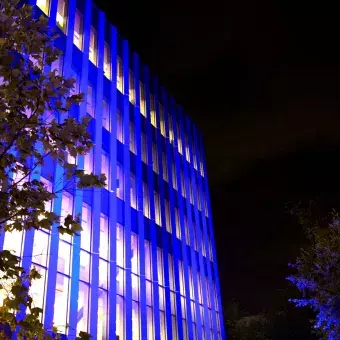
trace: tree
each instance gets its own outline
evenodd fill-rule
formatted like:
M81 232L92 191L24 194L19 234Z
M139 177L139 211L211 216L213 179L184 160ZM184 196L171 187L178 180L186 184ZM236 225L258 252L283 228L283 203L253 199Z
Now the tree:
M334 210L328 214L322 214L318 208L312 201L306 209L301 205L296 206L292 211L298 218L300 223L306 232L308 241L308 245L301 250L301 255L292 266L295 270L295 273L287 278L301 293L302 297L290 300L298 307L308 307L316 313L316 318L314 326L320 333L323 339L333 340L340 339L340 219L338 213Z
M19 6L19 0L0 0L0 127L0 232L26 231L32 229L50 229L57 224L60 234L78 235L81 230L78 216L67 216L64 221L60 221L60 217L45 208L46 204L61 194L65 188L104 187L106 179L104 175L85 174L83 170L79 170L73 159L88 153L93 146L88 129L89 117L73 118L77 116L76 108L82 100L82 95L73 93L75 80L58 74L57 70L51 68L51 64L59 58L62 53L53 46L57 36L48 26L46 18L42 16L37 20L32 17L32 6ZM27 272L20 265L20 259L9 251L5 250L0 252L0 290L6 294L0 309L0 334L2 339L9 339L11 332L15 331L19 339L49 339L51 333L56 332L56 328L44 329L40 321L41 309L35 307L30 292L30 287L41 275L33 268ZM41 167L50 159L64 172L60 181L50 192L39 177ZM89 337L84 333L79 336L85 339Z

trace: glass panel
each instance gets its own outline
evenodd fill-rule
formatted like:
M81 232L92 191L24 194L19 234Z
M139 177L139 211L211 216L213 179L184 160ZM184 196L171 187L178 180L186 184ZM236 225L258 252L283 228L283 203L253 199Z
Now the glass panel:
M63 227L65 218L69 215L73 215L73 197L69 194L65 192L62 195L62 202L61 211L60 222ZM60 233L60 239L70 242L71 242L72 238L71 235L67 234L63 234L62 236Z
M124 340L124 328L125 321L124 323L125 317L124 319L125 314L124 307L124 298L118 295L117 294L116 301L116 340Z
M145 275L146 279L152 280L152 268L151 264L152 260L151 256L150 243L149 241L145 240L144 244L145 246Z
M120 57L118 57L117 60L117 89L121 92L123 92L123 66L122 61Z
M102 105L102 124L105 129L109 131L110 131L110 114L108 102L105 100L103 100Z
M95 108L94 101L94 97L93 90L92 86L88 85L86 98L87 102L86 110L88 114L89 114L93 117L95 116L94 113L94 106Z
M150 306L154 305L153 304L152 297L152 282L147 280L146 281L146 304Z
M168 257L169 276L169 285L171 290L174 291L175 291L175 286L174 273L174 269L173 258L171 254L169 254Z
M122 114L118 109L117 114L117 118L116 116L117 124L117 139L122 143L124 143L124 137L123 120Z
M66 330L68 310L68 298L69 282L69 278L64 275L58 273L56 279L56 290L55 301L57 302L54 306L54 324L62 334L66 334Z
M133 73L130 69L129 74L129 100L134 106L135 102L135 92L134 77Z
M145 91L145 87L143 83L141 81L140 84L140 110L142 115L146 117L146 108Z
M71 253L71 245L65 242L61 241L59 241L58 257L58 261L57 268L58 272L68 275L70 275L70 267L71 259L70 261Z
M34 281L34 283L30 288L30 293L33 300L33 306L39 308L43 309L44 303L45 292L46 274L46 270L43 268L39 266L35 265L32 266L38 271L41 276L41 278Z
M23 232L21 231L14 230L11 232L5 232L4 242L3 249L10 250L16 255L16 256L21 257L22 248L23 242Z
M101 214L100 219L100 241L99 256L104 259L107 260L109 259L109 240L108 225L108 221L109 223L107 216Z
M111 69L110 52L110 48L108 44L106 42L104 45L104 75L109 79L111 79Z
M132 208L137 209L136 189L136 182L134 174L131 173L130 176L130 202Z
M135 301L139 301L139 277L137 275L131 274L132 290L132 299Z
M116 286L117 294L122 295L124 295L124 279L125 271L121 268L117 267L116 272L117 270L116 281Z
M163 257L162 250L161 248L157 248L157 267L158 277L158 281L160 285L164 285L163 266Z
M58 0L58 5L57 9L56 22L57 24L65 34L66 31L66 29L67 15L66 17L67 9L67 4L66 0Z
M82 208L82 223L81 240L81 248L90 251L91 247L91 235L92 231L91 224L91 207L85 203L83 203Z
M108 300L107 292L101 289L99 289L98 296L98 322L97 339L100 340L106 340L107 338L107 323L108 307L108 303L107 298Z
M165 309L165 292L164 287L160 286L159 287L159 309L164 311Z
M93 64L97 65L97 34L96 30L92 27L91 26L90 33L90 38L89 55L89 59Z
M137 235L132 233L131 236L131 272L137 274L139 274L139 256L138 243L138 239Z
M76 9L75 17L74 30L73 42L81 51L83 47L83 19L81 13L77 10Z
M123 200L124 198L124 174L123 170L122 165L121 165L117 163L117 177L116 192L116 196L121 199Z
M99 287L104 289L107 290L108 288L108 262L105 261L101 259L99 259Z
M38 264L42 266L47 267L47 263L49 251L49 235L46 233L40 230L36 230L34 234L34 241L32 257L32 261L36 264Z
M153 319L153 308L149 306L147 306L147 339L150 340L154 340L154 336Z
M47 15L49 15L50 3L50 1L48 0L37 0L36 5Z
M88 323L89 301L89 286L83 282L79 282L78 304L77 319L77 334L81 331L87 332L88 330Z
M110 183L110 163L109 156L106 152L102 152L101 163L101 173L105 174L106 178L106 182L105 187L106 189L110 189L111 188Z
M142 185L143 191L143 212L145 217L150 218L150 211L149 196L149 192L147 183L143 182L143 187Z
M177 324L177 320L176 315L172 315L172 338L173 340L177 340L178 338Z
M121 267L125 267L124 258L124 233L123 226L122 226L119 224L117 224L116 235L117 240L116 241L117 248L116 249L117 253L116 254L117 261L117 265Z
M166 328L165 313L164 311L160 311L160 330L161 334L160 339L162 340L166 340L167 338Z
M158 175L159 173L158 158L157 147L155 143L153 143L152 146L152 157L153 171L155 171Z
M89 174L93 173L93 150L90 150L88 154L84 155L84 172L85 174Z
M80 274L79 276L80 280L87 282L89 282L90 276L90 254L82 250L80 252Z
M134 301L132 301L132 339L135 340L139 340L140 332L139 312L139 303Z
M161 215L161 211L160 200L159 193L155 191L154 190L154 195L155 203L154 201L155 207L155 221L157 225L162 226Z

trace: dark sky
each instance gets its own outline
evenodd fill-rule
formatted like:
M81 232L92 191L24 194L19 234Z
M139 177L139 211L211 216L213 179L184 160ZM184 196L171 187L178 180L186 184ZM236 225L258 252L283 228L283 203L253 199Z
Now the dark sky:
M287 263L295 258L302 241L301 230L284 214L284 202L321 195L336 197L339 192L340 120L338 99L340 87L339 18L338 11L326 2L262 0L212 0L203 2L183 0L162 1L98 0L99 6L106 11L123 36L131 42L132 47L182 106L204 134L213 208L223 298L226 306L233 298L241 301L242 308L249 311L258 311L271 304L281 290L286 288Z

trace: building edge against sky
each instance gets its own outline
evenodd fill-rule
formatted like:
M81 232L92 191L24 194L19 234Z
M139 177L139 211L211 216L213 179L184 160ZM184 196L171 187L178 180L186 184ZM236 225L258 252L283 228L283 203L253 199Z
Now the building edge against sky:
M74 339L77 332L88 331L94 339L168 339L225 339L216 254L214 243L212 220L202 136L149 71L139 60L138 55L130 51L128 42L119 36L116 29L91 0L28 0L28 4L35 5L35 16L43 13L48 16L50 26L61 32L55 45L64 52L62 59L51 66L66 76L76 78L76 92L84 92L86 100L69 114L79 118L90 114L93 118L89 126L95 146L91 154L76 160L79 168L89 172L105 173L108 179L107 188L81 191L66 183L60 168L54 166L51 160L47 161L37 176L49 187L57 185L66 189L47 207L63 217L70 213L81 214L83 231L80 237L60 236L55 225L50 233L41 230L22 233L9 233L0 235L0 248L13 249L22 259L22 266L27 269L34 265L43 276L32 289L35 304L45 309L41 320L49 330L53 322L70 339Z

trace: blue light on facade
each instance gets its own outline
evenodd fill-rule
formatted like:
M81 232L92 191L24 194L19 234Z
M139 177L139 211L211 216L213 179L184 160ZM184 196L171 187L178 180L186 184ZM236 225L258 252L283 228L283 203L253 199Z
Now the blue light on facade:
M90 127L95 147L90 156L77 158L78 168L97 173L105 173L108 179L107 188L86 190L66 189L54 199L50 209L62 216L72 213L81 214L83 231L80 237L60 236L55 227L51 232L37 231L0 236L0 248L14 249L22 258L22 265L27 269L34 265L44 276L33 294L37 305L43 306L43 325L49 330L53 323L70 339L74 339L78 331L88 331L94 339L144 340L148 339L200 339L219 340L225 337L207 177L202 136L158 81L140 61L138 55L130 51L128 42L120 37L116 30L91 0L29 0L29 4L36 5L35 15L39 16L42 12L49 17L49 24L61 32L56 44L63 52L62 60L54 66L67 77L74 76L78 91L84 93L86 100L71 113L80 118L87 114L93 117ZM62 169L49 161L34 176L50 186L64 187Z

